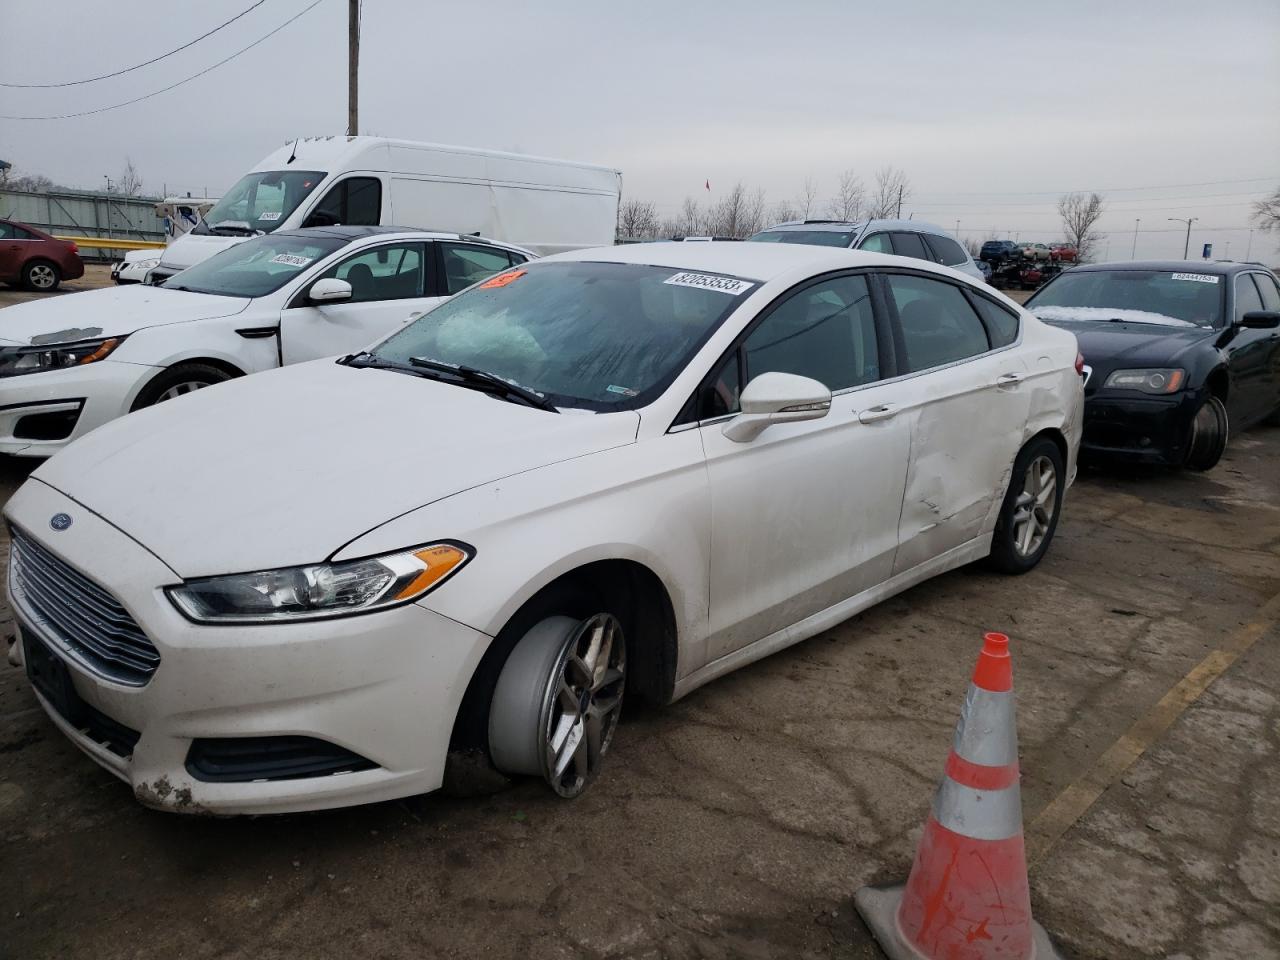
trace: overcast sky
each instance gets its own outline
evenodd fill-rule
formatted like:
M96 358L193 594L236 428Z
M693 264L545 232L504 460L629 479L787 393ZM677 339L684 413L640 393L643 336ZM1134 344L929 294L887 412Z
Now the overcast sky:
M625 194L655 201L664 214L674 214L685 195L712 201L736 181L764 189L771 201L793 197L809 175L825 201L843 169L854 168L870 183L877 168L891 163L906 170L916 193L903 210L971 236L997 231L1048 241L1059 236L1054 200L1065 189L1099 189L1108 200L1103 255L1129 257L1139 217L1138 256L1182 255L1183 233L1168 217L1198 217L1191 245L1214 241L1216 254L1244 258L1250 201L1280 184L1280 3L1270 0L1213 4L1175 0L1004 5L836 0L677 2L364 0L360 132L600 162L623 170ZM220 193L270 150L292 137L346 132L346 0L321 0L317 7L239 58L189 83L138 104L87 117L45 121L0 119L0 159L63 183L100 188L132 157L148 189ZM181 45L251 5L252 1L60 0L53 18L49 0L0 0L0 83L54 83L119 70ZM110 80L50 90L0 89L0 115L42 116L91 110L148 94L210 66L288 20L313 0L268 0L236 23L176 56ZM1254 233L1252 254L1274 256L1276 245Z

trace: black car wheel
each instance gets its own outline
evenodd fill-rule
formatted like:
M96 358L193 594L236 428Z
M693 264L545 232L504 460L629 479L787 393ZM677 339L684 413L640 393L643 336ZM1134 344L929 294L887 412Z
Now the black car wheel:
M994 532L989 562L997 570L1011 574L1025 574L1037 565L1047 550L1056 530L1065 488L1065 463L1058 445L1047 437L1041 437L1026 445L1015 460L1009 485Z
M1206 472L1218 463L1227 445L1229 432L1227 410L1220 398L1209 395L1202 404L1193 419L1184 463L1188 468Z
M45 260L34 260L25 265L23 269L23 285L29 289L44 292L51 292L57 289L61 281L61 273L57 265Z

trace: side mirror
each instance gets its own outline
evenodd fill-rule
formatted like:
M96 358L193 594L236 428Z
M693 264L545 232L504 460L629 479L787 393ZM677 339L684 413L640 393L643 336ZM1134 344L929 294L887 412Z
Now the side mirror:
M1280 312L1263 310L1261 311L1251 311L1243 315L1240 325L1246 328L1263 329L1274 329L1280 326Z
M335 278L322 278L314 283L308 292L308 300L313 303L339 302L349 300L352 295L352 285L347 281Z
M826 417L831 405L831 394L828 388L818 381L797 375L779 372L766 372L752 379L742 393L740 400L741 412L725 424L722 433L733 442L745 443L754 440L764 429L773 424L813 420Z

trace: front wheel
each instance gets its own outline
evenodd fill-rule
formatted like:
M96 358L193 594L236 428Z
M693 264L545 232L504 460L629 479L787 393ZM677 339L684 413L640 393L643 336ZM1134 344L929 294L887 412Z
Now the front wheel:
M170 367L154 379L142 390L131 409L136 410L151 406L232 378L231 374L220 368L204 363L186 363Z
M994 533L989 561L996 569L1009 574L1023 574L1034 568L1045 554L1056 530L1065 488L1065 465L1062 454L1056 443L1045 437L1029 443L1019 454L1015 461L1010 484L1004 500Z
M626 646L620 623L612 614L601 612L580 621L568 616L551 616L537 623L521 638L504 665L494 691L489 717L489 748L495 766L504 773L541 776L560 797L571 798L579 796L596 777L618 721L625 684Z
M1227 446L1229 431L1227 411L1221 399L1211 394L1201 405L1193 419L1184 463L1188 468L1199 471L1207 471L1218 463Z

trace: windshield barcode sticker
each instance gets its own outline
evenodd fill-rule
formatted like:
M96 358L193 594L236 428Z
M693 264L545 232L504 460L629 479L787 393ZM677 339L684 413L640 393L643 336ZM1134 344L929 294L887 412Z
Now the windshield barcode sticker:
M1172 273L1172 279L1177 280L1194 281L1215 284L1219 283L1219 277L1215 275L1209 275L1190 273Z
M265 211L259 215L258 219L261 221L276 221L280 219L281 213L283 211Z
M736 296L751 288L754 284L750 282L732 278L686 272L681 272L667 279L663 283L717 291Z
M270 263L274 263L292 266L300 268L306 266L312 262L313 258L298 255L281 253L271 258Z

